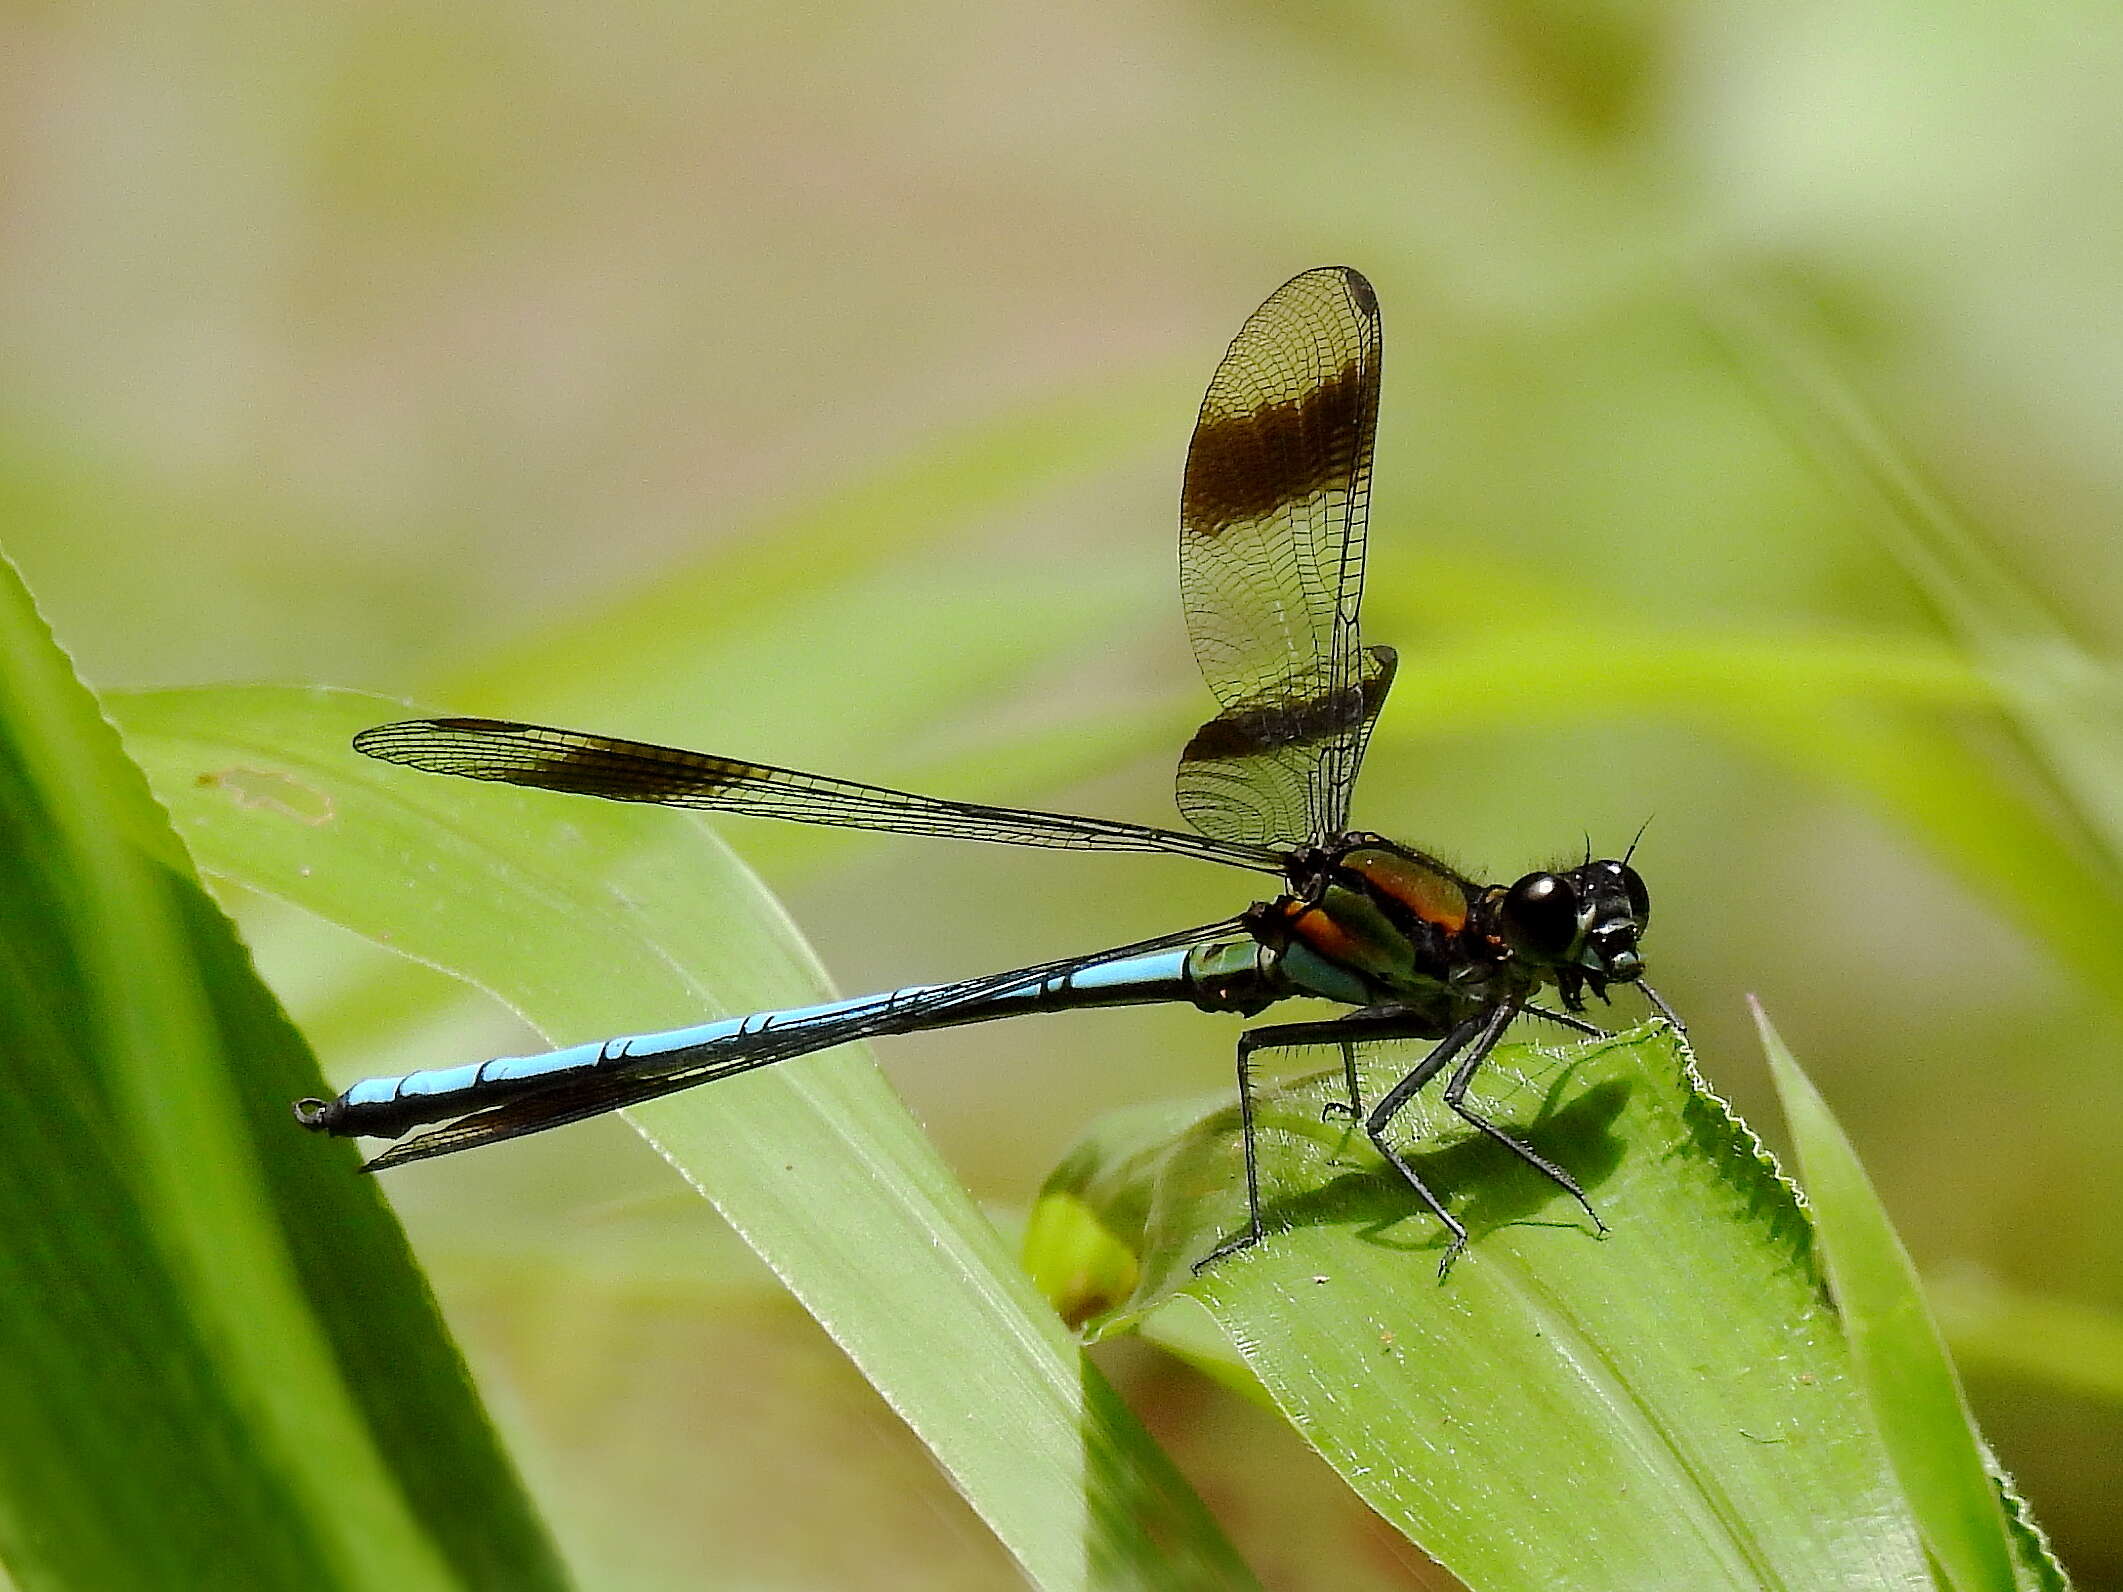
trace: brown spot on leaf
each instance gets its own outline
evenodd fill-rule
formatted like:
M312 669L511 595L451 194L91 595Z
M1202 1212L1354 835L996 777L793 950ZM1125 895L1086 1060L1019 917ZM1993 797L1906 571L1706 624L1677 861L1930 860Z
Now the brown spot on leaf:
M321 826L335 818L335 806L329 793L295 778L286 772L237 766L222 770L201 772L194 781L199 787L223 791L240 809L274 812L309 826Z

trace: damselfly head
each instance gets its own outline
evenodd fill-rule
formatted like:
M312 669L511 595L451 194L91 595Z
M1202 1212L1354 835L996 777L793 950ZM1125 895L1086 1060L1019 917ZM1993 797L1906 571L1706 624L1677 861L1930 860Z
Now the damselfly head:
M1560 872L1534 872L1521 878L1505 892L1496 910L1505 938L1520 958L1547 968L1580 970L1601 981L1632 982L1642 975L1643 965L1638 942L1649 916L1648 892L1642 879L1624 860L1602 859Z

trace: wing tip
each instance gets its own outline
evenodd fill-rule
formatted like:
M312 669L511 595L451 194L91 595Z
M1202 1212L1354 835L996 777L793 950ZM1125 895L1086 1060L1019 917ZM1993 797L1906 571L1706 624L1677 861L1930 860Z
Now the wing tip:
M440 717L393 721L363 729L352 737L350 744L354 751L385 761L405 761L408 754L438 734L484 734L514 728L506 721L474 717Z
M364 732L354 738L350 744L352 750L362 756L385 762L396 763L403 760L391 742L375 737L371 732Z
M1375 289L1365 274L1353 267L1344 265L1329 268L1338 274L1344 287L1360 312L1369 318L1378 315L1378 301Z
M1359 315L1367 319L1376 319L1379 313L1378 296L1367 275L1355 267L1342 264L1327 264L1309 268L1296 274L1270 295L1270 302L1287 292L1309 283L1325 284L1331 282L1346 294Z

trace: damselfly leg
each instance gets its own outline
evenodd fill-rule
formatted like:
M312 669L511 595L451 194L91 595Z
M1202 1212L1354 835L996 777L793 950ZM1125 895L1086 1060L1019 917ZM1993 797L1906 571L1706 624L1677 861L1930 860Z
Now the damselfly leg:
M1441 1280L1469 1242L1469 1233L1388 1137L1395 1119L1410 1100L1448 1067L1453 1068L1442 1095L1447 1106L1457 1115L1569 1193L1603 1234L1608 1230L1577 1181L1568 1171L1523 1143L1465 1103L1471 1082L1522 1008L1508 1002L1460 1022L1362 1118L1364 1131L1376 1149L1446 1228L1450 1238L1438 1270ZM1436 1037L1434 1020L1415 1012L1389 1009L1361 1012L1341 1020L1272 1026L1247 1032L1239 1039L1237 1068L1248 1204L1248 1226L1193 1265L1197 1274L1224 1257L1260 1242L1264 1235L1257 1165L1257 1143L1251 1079L1251 1056L1255 1050L1333 1044L1342 1049L1350 1103L1361 1099L1353 1056L1358 1043ZM1341 1115L1349 1103L1334 1100L1322 1111L1325 1116ZM1568 1027L1600 1032L1573 1018L1557 1018Z
M1487 1045L1478 1047L1467 1056L1448 1081L1443 1092L1443 1100L1453 1112L1572 1195L1602 1235L1609 1231L1579 1184L1571 1174L1465 1104L1465 1098L1473 1077L1495 1044L1493 1036ZM1452 1257L1448 1254L1446 1266Z
M1192 1265L1196 1274L1231 1254L1259 1243L1265 1235L1259 1191L1256 1130L1251 1079L1251 1054L1261 1049L1335 1045L1343 1050L1346 1082L1352 1104L1360 1099L1354 1059L1357 1044L1411 1038L1436 1038L1437 1020L1429 1014L1397 1008L1373 1008L1341 1019L1263 1027L1240 1035L1236 1065L1248 1207L1248 1226ZM1455 1044L1450 1035L1417 1068L1388 1098L1396 1109L1455 1055L1466 1039ZM1379 1146L1442 1222L1464 1235L1458 1224L1409 1167L1382 1145ZM1367 1135L1379 1144L1376 1107L1366 1122ZM1471 1035L1479 1025L1479 1019L1460 1026Z

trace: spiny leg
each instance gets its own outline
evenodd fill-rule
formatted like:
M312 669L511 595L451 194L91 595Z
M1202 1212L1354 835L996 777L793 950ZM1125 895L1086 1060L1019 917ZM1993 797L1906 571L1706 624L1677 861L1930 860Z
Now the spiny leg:
M1611 1032L1576 1017L1553 1011L1543 1007L1527 1005L1521 1008L1525 1015L1542 1019L1586 1036L1603 1039L1612 1037Z
M1231 1254L1258 1244L1264 1236L1258 1186L1255 1127L1250 1084L1250 1056L1261 1036L1280 1032L1275 1028L1245 1032L1240 1035L1236 1049L1237 1086L1241 1117L1243 1154L1248 1206L1248 1225L1245 1231L1226 1240L1190 1267L1197 1276L1209 1266ZM1321 1025L1288 1025L1293 1027Z
M1485 1035L1486 1043L1477 1044L1455 1071L1443 1090L1443 1100L1452 1111L1571 1194L1592 1220L1600 1233L1605 1234L1608 1230L1579 1184L1571 1174L1514 1137L1464 1103L1473 1077L1501 1036L1503 1025L1494 1025L1494 1032Z
M1439 1267L1439 1277L1442 1282L1456 1257L1469 1244L1468 1230L1443 1204L1414 1169L1391 1144L1385 1135L1399 1111L1471 1042L1476 1046L1476 1058L1486 1053L1509 1020L1512 1008L1505 1006L1494 1013L1467 1018L1450 1030L1440 1043L1379 1101L1365 1121L1366 1132L1377 1150L1418 1195L1451 1235Z
M1330 1120L1341 1115L1353 1123L1362 1117L1361 1091L1356 1062L1356 1045L1353 1039L1344 1038L1340 1044L1343 1060L1347 1098L1343 1100L1330 1100L1324 1103L1321 1109L1322 1120Z
M1330 1100L1321 1107L1322 1121L1341 1116L1353 1123L1360 1122L1364 1116L1356 1058L1357 1039L1345 1032L1338 1040L1343 1059L1347 1100ZM1415 1021L1405 1008L1389 1005L1378 1005L1359 1009L1327 1026L1341 1027L1353 1024L1366 1026L1383 1025L1392 1028L1401 1020ZM1425 1032L1412 1037L1435 1037ZM1433 1024L1423 1021L1421 1027L1428 1028Z
M1434 1037L1435 1021L1420 1016L1407 1008L1387 1004L1359 1009L1340 1020L1341 1025L1358 1025L1366 1031L1366 1038ZM1347 1100L1328 1100L1321 1108L1321 1120L1330 1122L1339 1117L1345 1120L1351 1133L1364 1121L1360 1076L1357 1067L1357 1037L1346 1031L1339 1042L1343 1058ZM1338 1160L1348 1146L1347 1132L1333 1154Z
M1345 1076L1355 1100L1354 1046L1364 1039L1433 1038L1434 1022L1398 1008L1367 1008L1344 1018L1317 1022L1276 1025L1242 1032L1237 1047L1237 1073L1249 1215L1247 1229L1222 1243L1190 1268L1197 1274L1228 1255L1259 1243L1264 1235L1258 1183L1256 1132L1252 1101L1250 1056L1257 1049L1333 1044L1344 1047ZM1396 1163L1443 1221L1456 1226L1405 1164Z
M1688 1041L1688 1029L1679 1016L1657 991L1648 985L1639 982L1637 987L1657 1013L1672 1026L1685 1045Z
M1359 1131L1362 1118L1361 1090L1357 1067L1355 1041L1345 1038L1340 1045L1343 1061L1346 1099L1329 1099L1320 1108L1320 1119L1326 1123L1343 1122L1343 1135L1331 1153L1331 1159L1339 1163L1346 1153L1352 1136Z

